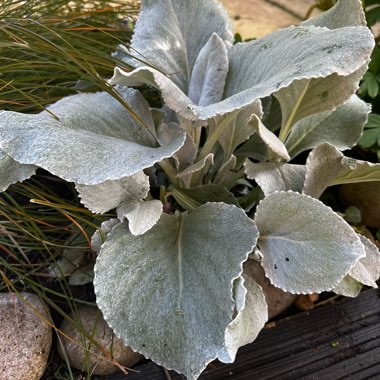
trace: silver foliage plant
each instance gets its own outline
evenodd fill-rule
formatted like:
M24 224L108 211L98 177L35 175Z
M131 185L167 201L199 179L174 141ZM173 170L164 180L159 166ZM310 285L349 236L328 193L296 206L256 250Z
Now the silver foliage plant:
M36 116L5 111L0 112L1 189L30 177L39 166L68 181L74 182L84 205L96 214L115 209L117 217L103 224L93 238L93 247L98 252L94 283L98 304L109 324L128 346L166 367L196 379L208 363L216 358L227 363L233 362L238 348L254 340L267 320L267 305L261 287L244 273L244 263L251 257L255 258L275 287L297 294L332 291L349 296L356 296L363 284L374 287L380 274L380 255L375 245L355 232L338 214L317 199L327 187L338 184L380 180L380 165L347 158L341 151L354 147L359 138L371 108L354 94L367 68L374 43L359 0L340 0L331 10L296 27L283 29L257 40L233 45L233 32L226 10L215 0L144 0L130 48L121 46L115 54L134 70L129 72L117 67L110 82L133 111L133 117L123 104L107 93L82 93L64 98ZM143 84L153 87L162 95L162 109L152 109L138 90L132 88ZM291 163L297 155L310 151L305 164Z

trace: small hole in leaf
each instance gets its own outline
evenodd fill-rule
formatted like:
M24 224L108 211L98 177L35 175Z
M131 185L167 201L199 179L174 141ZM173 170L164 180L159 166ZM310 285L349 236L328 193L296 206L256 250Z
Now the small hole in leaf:
M146 345L144 344L142 344L142 347L146 347Z
M285 258L286 261L289 262L289 258Z

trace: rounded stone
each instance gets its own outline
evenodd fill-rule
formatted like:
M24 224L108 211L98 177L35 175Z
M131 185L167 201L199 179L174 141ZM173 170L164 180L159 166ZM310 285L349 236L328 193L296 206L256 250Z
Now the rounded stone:
M15 293L0 293L0 379L5 380L39 380L45 371L52 341L52 333L50 325L47 323L50 319L46 306L36 294L27 293L21 292L20 297Z
M287 309L293 303L297 296L293 294L286 292L276 287L271 284L269 279L265 276L265 272L261 265L255 260L249 259L244 265L244 273L250 277L258 283L262 287L268 306L268 315L270 320Z
M87 306L80 306L76 313L72 313L69 317L75 321L75 325L68 320L64 320L60 329L65 335L62 335L62 342L71 365L76 368L90 373L96 375L109 375L120 371L119 367L112 363L112 359L122 366L129 368L135 364L144 357L140 354L135 352L130 348L124 345L121 340L117 338L102 316L100 310L95 307ZM62 358L66 358L61 345L58 341L58 351ZM107 359L107 352L109 356Z

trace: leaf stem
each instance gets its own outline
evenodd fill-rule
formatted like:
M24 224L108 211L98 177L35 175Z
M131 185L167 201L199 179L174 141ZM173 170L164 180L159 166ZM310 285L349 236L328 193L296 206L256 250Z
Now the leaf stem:
M167 177L167 178L172 185L178 185L179 181L178 182L177 174L174 168L168 159L164 159L158 163L165 173Z
M197 162L204 158L209 154L211 153L214 146L219 139L225 131L231 121L236 116L235 113L236 112L232 112L226 116L219 125L210 136L208 136L207 140L199 154L196 160L196 162Z

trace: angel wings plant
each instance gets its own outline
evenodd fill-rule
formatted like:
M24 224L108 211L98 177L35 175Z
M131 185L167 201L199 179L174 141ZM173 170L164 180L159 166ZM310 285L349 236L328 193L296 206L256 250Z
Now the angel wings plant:
M127 345L162 365L196 379L208 363L216 358L232 363L239 347L254 340L267 319L267 307L261 287L245 274L243 268L250 255L264 268L266 276L279 288L297 294L334 290L338 293L353 296L363 284L375 287L380 273L380 257L376 246L353 230L338 214L317 199L328 186L344 183L380 180L380 166L346 157L340 151L353 147L358 140L370 108L354 94L366 70L374 44L373 35L367 30L360 0L341 0L329 11L296 27L289 27L254 41L233 45L232 27L224 8L215 0L143 0L130 49L121 46L115 54L126 63L124 68L118 68L109 82L134 112L129 112L121 102L107 93L82 93L64 98L36 116L5 111L0 112L1 186L4 191L10 184L29 178L39 166L75 184L83 204L96 214L115 209L117 217L103 224L93 238L94 249L98 252L94 282L98 305L108 323ZM135 87L143 84L153 87L162 95L162 107L154 110ZM305 164L291 163L299 153L310 151Z

